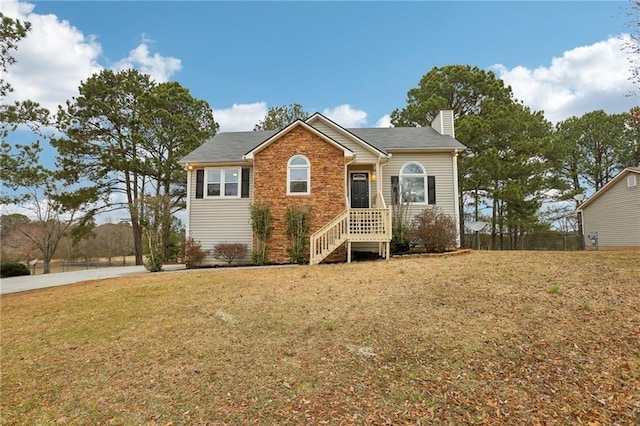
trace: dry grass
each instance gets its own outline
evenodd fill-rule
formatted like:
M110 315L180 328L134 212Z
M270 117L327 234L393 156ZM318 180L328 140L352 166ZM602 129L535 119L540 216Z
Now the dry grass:
M640 423L640 253L479 252L455 257L409 259L336 265L250 270L235 269L149 274L1 296L2 361L1 424L395 424L631 424Z

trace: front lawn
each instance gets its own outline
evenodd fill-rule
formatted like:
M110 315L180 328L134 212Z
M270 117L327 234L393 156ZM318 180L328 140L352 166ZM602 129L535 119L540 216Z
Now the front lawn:
M236 268L147 274L1 296L1 361L0 424L27 424L430 424L637 424L640 420L640 252L474 252L465 255L298 267L255 269Z

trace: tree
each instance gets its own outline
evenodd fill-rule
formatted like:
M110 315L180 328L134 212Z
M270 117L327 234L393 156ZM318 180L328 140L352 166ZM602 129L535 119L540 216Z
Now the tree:
M2 244L0 254L2 262L9 261L17 261L34 258L31 255L32 247L31 243L25 241L24 237L19 233L19 228L26 224L30 223L30 219L22 214L14 213L0 216L0 240Z
M473 180L464 185L468 189L481 191L492 213L492 248L522 247L522 239L526 232L536 229L538 225L537 213L547 192L558 185L555 172L558 165L557 152L551 142L550 135L551 126L541 112L532 112L529 108L518 102L503 102L487 101L484 107L483 116L478 116L477 122L481 124L468 134L473 142L477 153L473 157L471 169L475 172L469 175ZM509 237L508 245L504 239L504 235Z
M269 108L268 112L264 119L254 126L254 131L267 130L281 130L297 119L306 120L310 115L308 112L304 111L302 106L298 103L294 104L273 107Z
M26 36L31 27L30 22L23 22L19 20L15 20L0 13L0 68L3 72L7 72L7 67L15 62L15 58L9 53L17 48L17 43ZM4 97L8 92L12 91L11 86L0 77L0 97Z
M535 158L540 154L530 151L526 144L529 137L535 137L538 145L544 140L544 134L549 128L541 113L532 112L514 99L511 88L507 86L491 72L467 65L449 65L441 68L435 67L422 77L418 86L407 93L407 105L401 110L397 109L392 112L391 121L394 126L428 126L441 109L452 109L456 120L456 138L466 145L467 149L459 159L460 195L460 234L464 242L465 207L468 201L474 208L474 220L478 221L483 201L493 210L494 218L493 239L506 217L506 195L512 196L510 210L514 221L531 210L535 203L521 203L518 208L515 197L522 201L532 197L540 188L523 191L523 187L537 181L532 175L519 177L520 181L517 185L513 182L506 186L507 179L514 176L518 165L539 163ZM531 165L525 172L538 173ZM513 144L522 152L516 154ZM504 161L516 161L516 156L518 161L509 165Z
M64 137L53 139L52 144L58 151L56 163L60 169L64 171L64 177L69 185L85 185L89 183L94 184L83 188L92 188L93 201L100 202L100 208L86 213L90 216L100 211L127 208L131 219L135 250L136 264L142 264L142 231L140 225L139 199L144 190L143 152L141 146L140 112L139 97L154 85L149 76L141 74L136 70L130 69L118 73L108 70L95 74L80 85L78 97L66 102L66 108L60 107L57 118L57 128L64 133Z
M28 145L12 144L7 141L7 136L21 125L25 125L40 136L44 136L41 129L49 124L49 112L32 101L16 102L10 105L4 102L6 95L13 90L9 84L0 78L0 136L2 140L0 144L0 179L3 183L3 190L0 194L0 204L21 204L32 213L33 220L14 227L14 231L20 235L41 253L44 261L44 273L50 272L50 263L59 243L67 230L74 222L74 217L84 205L83 201L74 196L67 196L63 194L57 172L49 170L39 164L39 160L42 149L37 140ZM15 63L15 58L9 53L16 49L19 40L27 36L31 24L7 17L0 13L0 67L5 73L9 65ZM12 191L6 193L4 186Z
M563 151L563 178L568 184L572 195L583 192L583 185L595 192L607 183L631 161L637 151L631 149L632 135L631 129L626 125L627 115L623 114L608 114L601 110L585 113L580 117L572 117L556 125L555 139Z
M407 94L407 106L401 110L395 109L391 115L391 122L396 127L403 127L430 126L431 122L441 109L453 109L455 119L460 120L467 116L478 115L482 113L485 102L489 100L509 102L512 96L511 87L505 87L502 80L497 79L493 72L466 65L449 65L441 68L435 67L422 77L417 87L409 90Z
M32 221L16 226L15 230L34 246L42 256L44 264L44 273L50 273L50 264L60 242L68 230L75 222L75 218L84 204L84 197L74 197L63 194L60 183L55 172L48 170L39 164L39 155L42 150L38 147L17 145L15 158L20 158L19 162L10 169L5 170L3 174L6 179L4 183L10 189L23 192L15 196L3 196L3 200L12 200L21 202L24 208L32 213Z
M38 104L30 101L20 102L16 102L11 105L4 104L4 100L8 93L12 92L13 90L9 83L0 77L0 135L3 145L6 143L5 139L10 131L15 130L18 125L24 124L35 130L39 129L42 124L48 124L48 110L40 108ZM15 63L15 59L10 52L17 49L20 40L26 37L31 27L30 22L23 22L19 20L15 20L0 13L0 70L6 73L9 66ZM4 163L7 159L3 157L3 169L13 164Z
M164 261L169 261L172 214L186 207L186 181L184 177L184 170L177 161L199 146L206 140L214 136L219 126L214 120L211 108L207 102L193 98L188 90L176 82L160 83L141 95L139 101L141 105L140 121L142 130L141 147L145 153L144 162L145 174L150 177L151 191L155 197L168 196L168 203L161 203L162 211L158 212L162 248Z
M636 84L640 84L640 1L635 0L630 2L631 4L627 13L630 19L629 24L631 31L628 39L623 39L623 45L625 50L627 51L631 74L631 80Z
M629 113L625 114L625 138L626 142L623 147L621 155L621 161L623 168L630 167L640 167L640 107L635 107L631 109Z
M136 264L143 264L143 230L141 222L145 217L144 196L166 196L172 199L163 212L165 256L167 252L171 213L183 206L186 193L183 171L176 162L215 133L217 127L208 103L192 98L188 91L176 83L157 84L148 76L131 69L116 73L106 70L92 76L79 87L80 96L70 101L58 113L58 128L64 133L64 137L55 139L52 144L58 149L57 165L65 171L65 177L70 184L85 184L91 181L95 200L100 200L102 205L99 210L106 211L124 208L129 212L134 241ZM97 210L88 213L96 214Z
M122 256L123 264L126 256L133 254L134 250L132 242L132 236L131 227L128 222L112 223L107 222L97 227L95 230L97 246L100 257L106 257L110 264L114 257Z
M0 162L0 180L5 182L9 179L8 172L17 168L21 159L12 154L13 147L6 139L10 132L15 131L19 125L25 125L37 134L42 136L41 129L49 123L49 112L33 101L16 102L12 104L5 104L5 97L13 90L8 82L0 78ZM15 59L10 52L16 49L19 41L26 36L31 27L30 23L12 19L0 13L0 70L6 73L9 66L15 63ZM31 149L38 150L39 146L37 140ZM5 193L2 203L10 202ZM10 201L16 201L15 197Z

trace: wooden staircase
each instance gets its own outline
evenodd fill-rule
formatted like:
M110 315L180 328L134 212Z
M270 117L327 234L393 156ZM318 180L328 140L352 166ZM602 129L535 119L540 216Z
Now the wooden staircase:
M391 240L391 212L389 208L385 208L357 209L347 208L310 237L310 265L318 264L344 243L347 243L348 262L351 258L351 242L380 242L380 253L385 245L385 258L389 258L389 244Z

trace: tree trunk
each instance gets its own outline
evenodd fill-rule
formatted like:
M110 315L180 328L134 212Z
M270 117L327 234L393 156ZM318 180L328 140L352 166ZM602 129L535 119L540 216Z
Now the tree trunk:
M497 244L497 232L496 228L497 224L497 200L494 198L492 201L492 220L491 241L491 245L490 249L493 250L496 248Z
M135 265L143 265L143 255L142 234L142 230L138 220L137 219L134 221L132 216L132 227L134 243Z
M464 214L464 199L463 192L459 192L459 218L460 240L460 247L462 248L466 248L465 241L465 237Z

